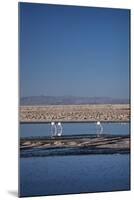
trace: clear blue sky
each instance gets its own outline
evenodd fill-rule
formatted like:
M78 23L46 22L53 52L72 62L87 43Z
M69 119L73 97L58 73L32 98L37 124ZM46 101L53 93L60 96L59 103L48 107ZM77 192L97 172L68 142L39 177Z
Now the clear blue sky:
M61 96L65 95L99 97L129 98L129 27L129 17L130 11L121 9L113 9L67 6L24 3L20 3L20 85L20 92L21 96L35 96L42 95Z

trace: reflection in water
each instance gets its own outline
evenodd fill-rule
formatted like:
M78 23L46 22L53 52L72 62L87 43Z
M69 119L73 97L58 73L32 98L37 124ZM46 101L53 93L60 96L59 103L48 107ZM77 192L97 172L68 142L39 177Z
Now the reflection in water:
M57 128L55 124L55 122L51 122L51 134L52 138L54 136L56 136L57 132Z
M57 127L57 136L61 136L62 134L63 128L60 122L58 122Z
M61 136L62 134L63 128L60 122L59 121L57 125L56 126L55 122L51 122L51 129L50 134L52 137L55 136Z
M130 159L129 154L114 154L112 155L88 155L66 156L54 156L42 157L20 158L20 190L21 196L30 196L45 195L75 193L94 192L107 191L126 190L130 190ZM52 135L62 134L64 126L64 135L92 134L96 134L96 126L101 129L99 130L99 134L104 133L102 134L125 135L131 134L129 132L129 123L124 124L116 123L105 123L101 124L91 123L64 123L63 126L60 124L51 123L47 124L20 124L20 137L41 136L50 136L50 130ZM57 149L52 149L55 151Z
M52 126L52 124L48 123L44 123L36 124L32 123L34 124L21 124L20 127L20 137L40 136L50 136L50 131L52 136L57 134L56 124ZM62 128L64 128L65 129L61 132L65 135L70 135L89 134L96 134L96 123L62 123ZM130 134L129 131L130 130L129 125L131 124L127 123L123 124L119 123L101 123L101 124L103 127L103 134L122 135L126 135Z
M103 127L100 121L97 121L96 125L97 123L97 136L99 137L103 132Z

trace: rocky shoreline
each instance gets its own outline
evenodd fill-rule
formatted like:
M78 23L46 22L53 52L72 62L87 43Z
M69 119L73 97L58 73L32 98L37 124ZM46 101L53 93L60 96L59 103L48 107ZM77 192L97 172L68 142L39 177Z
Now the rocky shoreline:
M120 136L106 135L102 135L98 137L97 135L89 135L85 136L79 135L80 136L56 137L48 137L40 138L42 137L36 138L22 138L20 141L20 156L23 157L43 156L70 155L93 154L108 154L119 153L121 154L130 152L130 137L128 136Z

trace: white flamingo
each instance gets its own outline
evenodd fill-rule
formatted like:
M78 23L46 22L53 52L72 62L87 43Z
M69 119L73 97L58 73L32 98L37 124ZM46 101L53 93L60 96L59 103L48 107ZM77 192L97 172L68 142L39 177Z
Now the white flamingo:
M98 135L98 136L102 134L103 130L103 126L102 126L100 121L96 121L98 122L96 123L99 128L100 126L100 132L96 134ZM97 130L97 132L98 132L98 131Z
M62 123L58 122L57 127L57 136L61 136L62 134L63 129L61 124Z
M55 124L55 122L51 122L51 136L56 136L57 134L57 128Z

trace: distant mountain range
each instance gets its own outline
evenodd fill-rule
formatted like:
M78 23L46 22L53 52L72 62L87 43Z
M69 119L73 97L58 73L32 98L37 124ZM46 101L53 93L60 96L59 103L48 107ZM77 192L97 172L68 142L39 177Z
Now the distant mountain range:
M66 96L31 96L29 97L24 97L20 98L20 105L67 105L72 104L76 105L83 104L127 104L129 103L129 99L109 98L111 97L84 97Z

